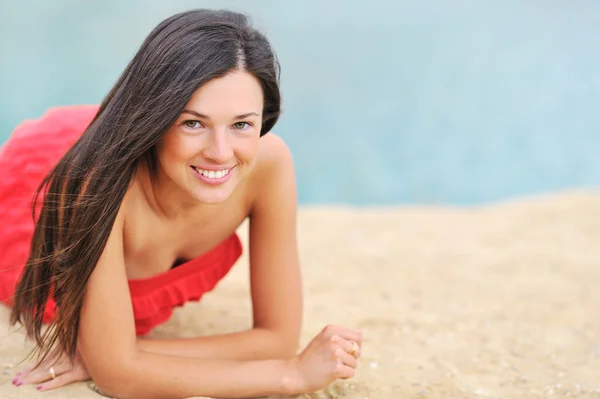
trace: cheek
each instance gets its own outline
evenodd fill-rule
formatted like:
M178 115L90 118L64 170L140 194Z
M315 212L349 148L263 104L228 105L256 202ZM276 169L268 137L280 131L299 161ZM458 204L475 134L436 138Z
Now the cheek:
M258 151L259 147L259 139L257 138L243 143L243 145L239 146L238 149L239 157L243 159L248 162L252 162L257 156Z
M187 142L184 138L180 137L174 137L164 141L161 149L161 153L160 157L163 162L176 163L186 162L193 154L193 143Z

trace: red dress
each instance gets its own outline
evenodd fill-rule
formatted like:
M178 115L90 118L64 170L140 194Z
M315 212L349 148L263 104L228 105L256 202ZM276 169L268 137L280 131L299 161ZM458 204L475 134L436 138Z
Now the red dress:
M18 126L6 142L0 148L0 271L0 301L11 307L14 303L15 287L28 258L34 227L31 211L31 206L34 193L44 177L82 133L89 124L98 110L98 106L71 106L51 109L38 120L24 122ZM238 236L234 234L207 253L158 275L145 279L129 280L129 285L134 314L137 335L144 335L157 325L169 320L175 306L182 306L186 301L198 301L205 292L212 290L221 279L225 276L241 255L242 247ZM50 300L44 312L44 322L49 322L56 312L54 300Z

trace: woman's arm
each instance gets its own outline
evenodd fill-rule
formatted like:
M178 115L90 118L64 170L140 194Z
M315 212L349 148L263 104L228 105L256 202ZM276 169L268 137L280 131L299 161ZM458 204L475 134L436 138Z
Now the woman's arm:
M253 360L275 358L288 358L294 355L297 349L302 319L302 304L301 281L296 240L296 219L297 199L295 175L292 156L284 142L276 136L264 136L259 156L261 160L253 174L259 178L252 182L255 193L250 216L250 245L251 289L254 318L253 329L236 333L204 337L164 340L138 339L138 346L143 351L193 357L244 360Z
M274 174L261 185L251 215L252 289L255 328L247 332L187 340L165 341L154 348L160 353L151 353L136 341L133 315L124 264L122 235L123 225L123 209L119 214L102 255L86 287L86 295L81 315L78 342L79 353L88 370L79 362L74 366L51 360L24 376L20 383L36 383L48 380L48 368L53 365L61 373L56 379L45 382L41 390L52 389L71 382L88 378L88 373L104 393L121 398L178 398L194 396L231 397L250 397L274 395L292 395L321 389L338 378L350 378L354 373L360 353L361 332L339 326L326 326L298 356L291 356L297 344L301 318L301 295L295 233L295 188L291 158L287 151L277 152L270 148L279 166L262 175Z
M198 359L149 353L139 350L136 343L133 313L124 265L122 232L123 228L122 209L118 216L103 253L87 284L85 298L80 318L79 349L90 375L105 394L121 398L177 398L194 396L233 397L252 397L292 393L301 391L295 385L297 369L290 360L236 361Z
M268 329L254 328L246 331L188 338L154 339L138 338L137 343L138 349L144 352L205 359L240 360L290 359L295 353L289 348L282 348L279 342L280 337L279 333Z

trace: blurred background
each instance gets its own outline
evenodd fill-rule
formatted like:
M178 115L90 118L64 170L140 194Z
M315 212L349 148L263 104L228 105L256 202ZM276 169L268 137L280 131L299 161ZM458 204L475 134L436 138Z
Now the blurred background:
M572 188L600 186L600 1L363 1L354 0L252 1L84 1L68 0L36 1L0 0L0 144L23 119L40 117L49 106L98 103L102 100L148 33L161 20L177 12L196 7L225 8L248 13L273 44L282 65L283 114L274 131L286 140L295 156L301 204L350 204L354 205L429 204L473 205Z

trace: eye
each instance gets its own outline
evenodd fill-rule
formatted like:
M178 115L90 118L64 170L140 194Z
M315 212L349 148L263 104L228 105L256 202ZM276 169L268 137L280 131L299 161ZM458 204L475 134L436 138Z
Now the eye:
M247 122L237 122L233 124L233 127L238 130L243 130L247 127L251 126L252 125Z
M188 128L192 129L196 129L202 127L202 123L196 120L188 120L183 122L183 125Z

